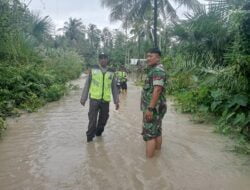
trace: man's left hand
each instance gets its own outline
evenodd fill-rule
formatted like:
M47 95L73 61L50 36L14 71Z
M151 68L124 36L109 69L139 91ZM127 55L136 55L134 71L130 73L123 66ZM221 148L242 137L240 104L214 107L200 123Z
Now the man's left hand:
M147 110L145 113L145 120L148 122L152 121L153 117L153 112Z
M117 102L116 107L115 109L118 110L119 108L119 102L118 104Z

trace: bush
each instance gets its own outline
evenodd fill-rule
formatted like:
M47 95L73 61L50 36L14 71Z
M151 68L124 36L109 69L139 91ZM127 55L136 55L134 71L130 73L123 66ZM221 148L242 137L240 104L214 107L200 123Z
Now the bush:
M51 85L48 89L46 89L45 99L49 102L58 100L60 97L64 95L66 89L65 85L59 84L53 84L55 85Z
M57 100L64 95L67 89L66 86L66 82L73 79L77 78L81 74L83 65L83 61L81 57L75 53L70 51L56 50L49 49L51 50L46 50L47 53L38 55L38 57L45 56L43 60L36 60L36 62L14 65L9 64L8 62L2 63L2 67L0 69L0 116L4 117L15 114L15 108L23 109L30 112L35 110L45 104L46 100L48 102Z
M3 118L1 116L0 119L0 137L2 133L5 129L6 129Z

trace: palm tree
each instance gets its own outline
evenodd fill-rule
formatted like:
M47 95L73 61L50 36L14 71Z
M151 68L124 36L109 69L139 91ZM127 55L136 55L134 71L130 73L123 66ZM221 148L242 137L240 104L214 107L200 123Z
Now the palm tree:
M97 26L93 24L89 24L87 31L88 35L88 39L90 40L90 44L92 48L96 50L98 49L100 45L101 35L101 30L97 28Z
M58 30L63 30L65 32L65 36L71 40L75 40L76 41L83 33L84 35L85 29L85 27L82 22L81 19L71 18L69 18L69 21L64 23L64 27Z
M111 13L110 15L111 21L120 20L127 25L128 20L133 22L139 19L143 19L144 15L149 13L150 11L151 15L153 10L153 22L154 20L153 28L154 46L158 48L157 33L157 21L159 17L158 12L160 13L162 17L166 19L167 17L168 16L173 19L177 18L176 11L172 5L169 0L101 0L103 6L105 6L109 8L111 8ZM198 0L175 0L176 4L183 5L189 8L194 9L200 6L200 4Z
M106 27L102 30L101 38L103 43L103 49L106 51L112 48L112 39L113 41L112 37L112 34L110 30Z
M41 43L41 42L45 40L46 37L50 36L51 30L53 25L51 20L49 16L41 17L40 18L39 14L31 14L30 17L30 31L28 31L31 37L34 37L37 41Z
M136 40L137 41L138 49L138 58L142 57L141 56L141 47L143 47L142 44L143 42L149 44L150 44L151 48L153 43L154 45L153 29L152 24L153 26L153 22L149 17L145 17L144 20L143 20L136 22L131 26L133 28L130 30L130 34L133 36L131 38Z

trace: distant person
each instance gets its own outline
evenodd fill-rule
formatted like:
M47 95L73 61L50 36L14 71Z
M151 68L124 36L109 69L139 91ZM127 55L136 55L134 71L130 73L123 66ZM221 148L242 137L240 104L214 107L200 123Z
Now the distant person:
M121 91L121 83L119 75L120 73L119 72L121 71L116 71L115 73L116 83L118 90L119 94Z
M121 85L122 91L127 92L127 79L128 81L127 77L127 73L124 69L122 72L122 78Z
M121 88L122 92L127 92L127 74L125 70L126 69L122 69L120 70L118 75L119 75L120 82L121 84Z
M155 150L161 149L162 141L162 120L165 114L167 109L166 102L166 73L164 69L163 65L160 64L161 52L158 48L152 48L147 53L147 70L146 77L142 91L141 102L141 109L143 113L143 128L142 133L144 141L146 141L146 155L149 159L154 156Z
M88 129L86 133L87 137L87 142L91 142L95 136L101 136L104 130L106 124L109 117L109 103L111 100L111 94L112 92L114 103L116 106L116 110L119 109L119 96L117 88L113 70L108 67L108 56L105 54L99 54L99 64L93 67L90 72L87 78L82 94L80 102L84 107L89 95L90 102L89 105L89 111L88 116L89 120Z

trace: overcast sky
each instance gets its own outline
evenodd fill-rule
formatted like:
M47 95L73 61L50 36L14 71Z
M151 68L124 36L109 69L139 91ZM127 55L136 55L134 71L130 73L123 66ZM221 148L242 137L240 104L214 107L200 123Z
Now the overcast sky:
M97 27L101 29L107 26L111 29L118 28L121 26L120 22L110 23L109 18L109 10L102 7L100 1L102 0L23 0L26 4L30 2L29 9L35 12L39 12L43 16L50 16L57 29L63 27L65 21L67 21L70 17L75 18L81 18L84 25L87 25L91 23L97 25ZM178 12L180 17L185 10L182 8L180 8ZM204 0L199 1L204 2Z
M109 10L105 8L105 10L101 5L100 0L32 0L30 4L29 5L29 9L33 11L38 12L43 16L45 16L49 15L53 22L56 26L56 28L60 28L63 27L65 21L67 21L70 17L75 18L81 18L83 23L83 24L87 25L91 23L97 25L97 27L101 29L107 26L111 29L118 28L121 26L120 22L114 23L110 23L109 18ZM24 0L25 3L27 3L31 0Z

